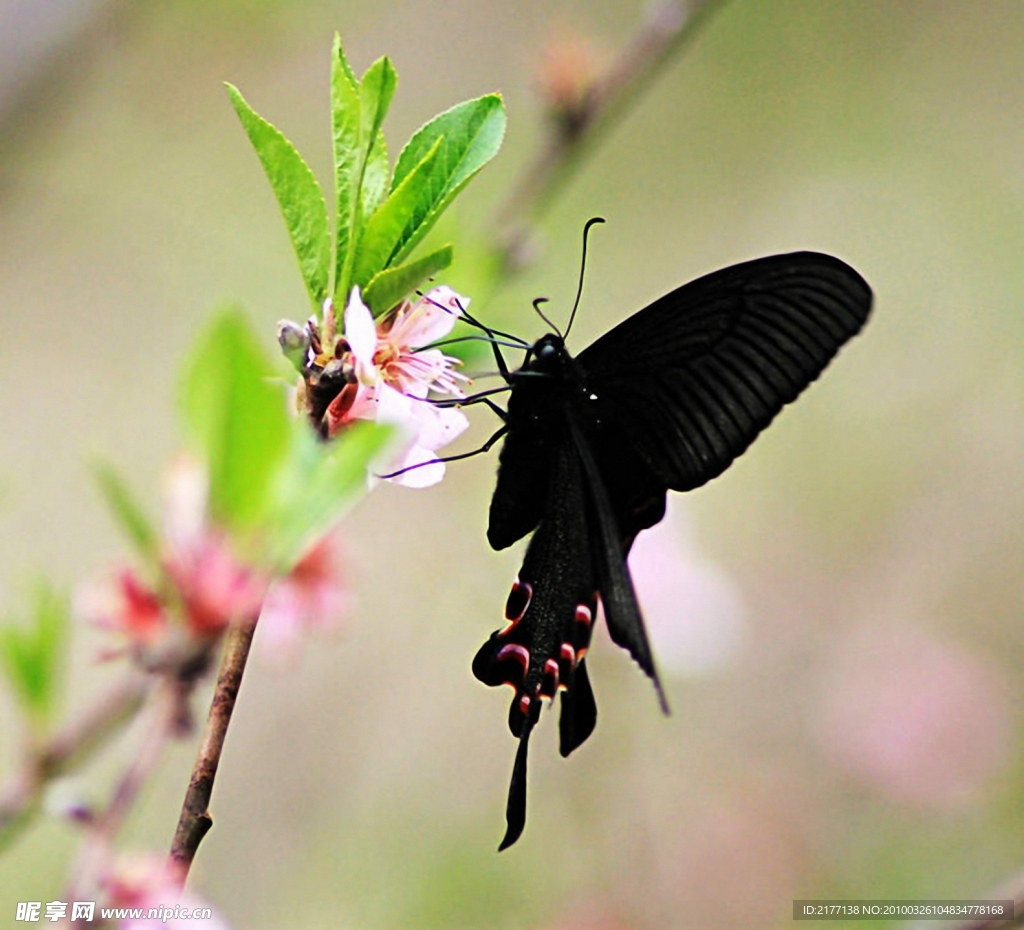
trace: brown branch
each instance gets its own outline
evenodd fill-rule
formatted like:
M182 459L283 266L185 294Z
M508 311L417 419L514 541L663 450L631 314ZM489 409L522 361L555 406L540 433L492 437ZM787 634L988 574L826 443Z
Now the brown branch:
M691 42L716 8L724 4L725 0L663 0L653 6L633 39L602 77L594 81L581 108L568 118L553 121L553 130L547 143L528 165L497 218L497 229L509 231L502 235L503 268L506 274L521 267L534 226L550 206L558 190L577 170L596 139L611 128L648 87L670 60Z
M80 766L122 729L139 709L150 687L149 677L132 673L79 718L73 721L30 752L10 785L0 797L0 851L8 847L32 821L40 809L42 796L49 781Z
M256 625L255 618L232 627L227 636L214 694L198 754L194 765L170 852L170 858L187 875L199 845L213 824L208 808L226 735L239 690Z

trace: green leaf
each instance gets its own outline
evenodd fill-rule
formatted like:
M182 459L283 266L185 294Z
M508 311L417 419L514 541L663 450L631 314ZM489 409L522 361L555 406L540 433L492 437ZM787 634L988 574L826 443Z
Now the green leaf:
M345 510L367 491L368 468L394 436L391 428L367 421L356 423L346 429L329 444L319 440L304 420L294 420L289 455L275 486L275 503L267 525L271 563L282 574L288 571L310 546L338 520Z
M429 187L435 194L431 208L424 214L413 217L400 238L399 245L387 264L399 263L420 242L440 215L468 182L499 151L505 130L506 118L504 104L499 94L490 94L458 105L439 115L425 125L412 137L399 157L392 181L392 189L396 190L416 168L438 140L442 140L440 156L434 166Z
M384 199L388 191L389 173L390 172L387 147L383 132L378 132L377 138L371 150L364 175L362 190L362 214L364 222L374 213Z
M377 139L397 85L397 74L389 58L383 56L372 64L365 73L359 84L359 92L361 119L361 139L365 144Z
M339 208L341 204L342 185L345 190L345 207L348 219L346 232L342 233L340 218L338 239L345 241L345 253L338 252L334 295L335 311L340 318L353 278L357 248L360 243L364 201L363 192L368 173L372 175L370 201L380 198L382 191L379 175L381 154L386 160L386 148L381 148L375 159L372 150L377 148L376 141L381 134L381 128L397 84L397 73L387 56L379 59L368 68L359 84L357 94L358 118L358 138L354 159L346 164L346 179L339 181ZM348 85L348 74L342 70L345 80L332 81L332 85ZM339 157L336 148L336 164ZM350 100L347 108L352 109Z
M312 172L292 144L281 132L251 109L235 86L226 84L232 103L257 153L280 206L313 305L317 311L328 294L330 267L330 242L328 216L323 194Z
M190 434L209 465L210 503L214 520L233 529L254 525L267 509L272 485L289 443L290 423L281 386L270 381L274 371L240 310L223 311L206 330L186 367L182 393L182 409Z
M358 89L358 81L344 53L341 41L340 33L335 31L333 51L333 58L347 79L350 85L354 91Z
M432 185L436 166L443 144L443 138L437 140L421 161L390 194L385 202L368 221L360 241L352 278L353 283L363 287L380 271L387 267L391 256L401 244L401 237L408 226L416 217L426 215L436 200L437 192Z
M32 720L38 725L46 722L52 714L58 691L58 675L65 650L69 612L67 597L44 581L40 581L36 589L30 626L8 624L0 629L0 660L13 691Z
M158 546L157 535L145 513L135 500L130 490L121 477L109 463L101 461L95 464L93 471L105 499L113 515L128 538L135 545L141 556L150 562L155 562L158 557Z
M345 268L352 242L353 229L358 226L360 218L355 208L360 184L361 162L360 139L361 111L357 82L345 57L341 43L340 36L336 33L332 52L331 77L332 130L334 158L336 198L335 271L334 305L337 314L347 298L348 286L345 273Z
M423 257L400 266L379 272L372 278L362 295L365 303L369 306L374 315L378 316L395 306L421 282L449 266L453 257L453 246L446 245L441 248Z

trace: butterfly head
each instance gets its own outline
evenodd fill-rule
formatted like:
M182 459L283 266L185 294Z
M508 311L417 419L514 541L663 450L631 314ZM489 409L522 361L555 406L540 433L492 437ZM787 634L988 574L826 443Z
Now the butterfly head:
M531 359L526 367L531 371L551 375L556 375L562 372L568 356L562 336L552 333L548 333L541 337L533 346L530 353Z

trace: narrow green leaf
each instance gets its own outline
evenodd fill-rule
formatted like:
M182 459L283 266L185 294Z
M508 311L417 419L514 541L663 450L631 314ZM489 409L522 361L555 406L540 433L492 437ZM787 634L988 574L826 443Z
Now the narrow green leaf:
M328 445L318 439L305 421L295 420L293 424L289 455L276 486L275 505L268 523L272 564L282 573L288 571L312 543L331 527L367 490L368 468L386 447L393 436L392 428L369 422L355 423Z
M136 547L142 557L149 561L155 561L158 556L158 548L157 535L145 513L135 500L127 485L116 471L109 463L101 461L95 464L93 470L101 491L114 517L127 537Z
M357 90L358 86L358 81L348 62L343 50L340 33L335 32L333 48L333 56L341 70L347 78L353 90Z
M193 439L208 464L210 479L210 501L213 519L231 528L249 527L259 520L268 505L271 487L289 443L290 424L282 389L270 380L274 371L240 310L227 310L214 319L200 340L186 368L182 394L182 410Z
M390 194L387 199L368 221L360 239L351 282L364 288L376 274L388 266L390 258L401 243L401 236L415 217L426 215L436 201L437 191L432 185L435 175L435 168L444 142L442 138L437 140L421 161Z
M370 152L365 171L362 189L362 215L364 223L377 209L387 194L390 168L386 143L383 132L378 132L377 138Z
M334 277L335 283L334 298L335 310L339 315L347 297L348 285L345 268L353 238L361 218L357 209L361 174L360 128L361 124L361 110L357 82L345 57L339 35L336 34L332 53L331 76L332 132L334 157L336 200L336 221Z
M504 104L499 94L490 94L458 105L439 115L422 127L410 140L399 157L392 180L392 190L397 189L416 168L433 145L443 139L440 156L435 164L430 186L437 194L428 212L411 219L388 263L393 264L402 260L423 238L443 211L469 181L500 149L505 130L506 118Z
M447 245L423 257L400 266L384 270L376 274L369 283L362 295L365 302L375 316L382 314L396 305L418 285L426 279L449 266L453 257L453 246Z
M30 625L9 624L0 629L0 660L12 689L29 716L37 726L43 723L52 715L58 691L60 666L64 655L69 622L68 596L41 580L36 587Z
M386 147L375 158L372 150L377 148L377 140L397 84L397 74L390 60L385 55L370 66L359 83L358 92L359 124L357 154L348 182L347 206L349 218L344 259L339 255L340 269L336 276L334 296L335 310L339 320L351 285L355 281L354 272L360 240L365 202L379 201L383 191L380 177L381 169L381 154L386 161ZM364 200L363 191L369 173L371 188L369 201Z
M318 311L328 293L330 266L330 242L328 216L323 194L312 172L289 140L275 127L251 109L235 86L226 84L234 107L257 153L280 206L313 305Z
M365 73L359 84L359 92L361 119L361 139L365 144L376 140L388 111L397 83L397 74L389 58L383 56L372 64Z

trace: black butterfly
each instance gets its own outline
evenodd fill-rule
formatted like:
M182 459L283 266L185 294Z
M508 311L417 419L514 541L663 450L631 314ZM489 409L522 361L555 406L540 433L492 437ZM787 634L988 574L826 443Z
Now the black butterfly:
M505 609L507 627L492 634L473 659L473 674L488 686L513 685L508 727L519 740L507 805L507 829L500 850L517 841L525 824L527 750L545 696L552 700L561 690L560 753L566 757L587 739L596 725L596 705L584 661L600 601L611 638L628 651L653 682L663 710L668 710L625 559L637 534L663 519L667 489L687 492L720 475L786 405L817 378L841 346L865 325L873 296L865 280L846 263L822 253L800 252L756 259L714 272L678 288L622 322L574 358L560 335L548 333L527 349L522 367L509 373L497 345L501 338L516 339L464 316L486 332L511 392L505 412L481 394L467 400L488 403L506 422L482 449L504 437L487 535L492 548L501 550L535 530Z

